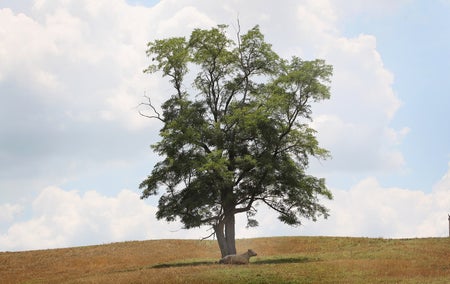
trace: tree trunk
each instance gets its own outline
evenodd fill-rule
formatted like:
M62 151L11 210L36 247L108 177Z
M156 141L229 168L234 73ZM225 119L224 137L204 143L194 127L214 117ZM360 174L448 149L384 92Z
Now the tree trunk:
M223 219L220 220L218 224L214 226L214 228L217 238L222 257L232 254L236 254L235 239L235 202L233 194L233 188L232 186L226 187L221 190L221 199L224 211Z
M218 222L220 223L214 226L213 226L217 239L218 243L221 253L222 257L228 255L227 243L226 240L224 232L224 223L222 222Z
M218 224L213 227L215 232L222 257L232 254L236 254L235 237L235 218L234 214L231 214Z
M226 217L225 222L225 234L228 251L228 254L236 254L235 237L235 217L234 213L231 213L230 215Z

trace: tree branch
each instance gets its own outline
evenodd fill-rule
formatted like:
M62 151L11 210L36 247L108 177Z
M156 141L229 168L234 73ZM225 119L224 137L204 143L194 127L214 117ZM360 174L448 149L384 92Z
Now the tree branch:
M239 208L235 208L234 212L235 214L249 211L250 210L251 210L253 202L255 201L256 193L253 193L250 199L249 198L249 202L246 207ZM243 200L242 202L244 202Z
M212 236L216 234L215 233L214 228L212 228L213 232L207 236L200 239L203 240L201 241L208 239Z
M285 212L284 211L279 209L273 205L269 203L266 199L261 199L264 203L272 209L276 211L281 214L285 214Z
M141 103L137 106L139 107L143 105L151 108L152 110L156 115L148 115L141 112L143 111L140 110L138 111L141 116L149 118L155 118L161 121L162 122L164 122L164 120L160 113L159 113L153 105L149 96L145 95L144 96L148 101L148 103Z

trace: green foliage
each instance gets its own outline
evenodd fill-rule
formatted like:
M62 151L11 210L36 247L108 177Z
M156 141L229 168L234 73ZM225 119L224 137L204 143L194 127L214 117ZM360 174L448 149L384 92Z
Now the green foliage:
M236 214L246 212L250 228L259 224L254 218L257 203L263 203L278 212L280 220L290 225L300 225L302 217L315 220L320 216L328 217L328 210L318 202L320 197L331 199L332 195L326 187L325 180L306 174L310 157L327 158L330 154L320 146L315 136L316 132L308 124L311 120L311 103L329 99L329 83L333 68L322 60L305 61L297 57L286 60L279 57L272 49L257 26L242 35L238 34L236 42L226 36L226 25L208 30L195 29L188 40L183 37L152 41L148 45L147 55L152 58L152 64L144 71L150 73L161 71L163 77L168 77L174 88L174 93L162 106L162 115L157 117L164 123L160 133L162 139L151 147L164 159L156 164L151 174L139 186L143 190L142 199L157 194L160 189L165 190L159 201L157 218L172 221L179 218L187 229L204 225L217 226ZM189 71L197 71L192 82L184 82Z

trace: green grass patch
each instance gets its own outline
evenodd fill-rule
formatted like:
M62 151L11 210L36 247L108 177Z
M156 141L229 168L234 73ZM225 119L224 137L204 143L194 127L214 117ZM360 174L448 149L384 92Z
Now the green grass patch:
M148 268L153 268L157 269L164 268L183 267L196 266L201 266L212 265L217 264L217 261L209 260L183 260L185 261L178 262L166 263L162 263L151 266Z

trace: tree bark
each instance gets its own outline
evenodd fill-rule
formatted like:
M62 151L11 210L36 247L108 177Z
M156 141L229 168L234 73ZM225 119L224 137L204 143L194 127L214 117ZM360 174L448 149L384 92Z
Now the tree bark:
M221 253L222 257L232 254L236 254L235 235L235 216L232 212L231 214L226 216L223 221L219 222L217 225L213 226Z
M224 224L223 222L219 222L218 224L213 226L217 239L218 243L221 253L222 257L223 257L229 254L228 253L227 244L224 232Z
M229 216L226 216L225 221L225 234L228 251L227 253L230 254L236 254L235 237L235 216L233 211Z
M227 186L221 189L221 203L223 207L223 215L219 217L219 221L214 227L215 233L217 237L218 244L221 251L222 257L232 254L236 254L235 239L235 200L233 192L233 186Z

